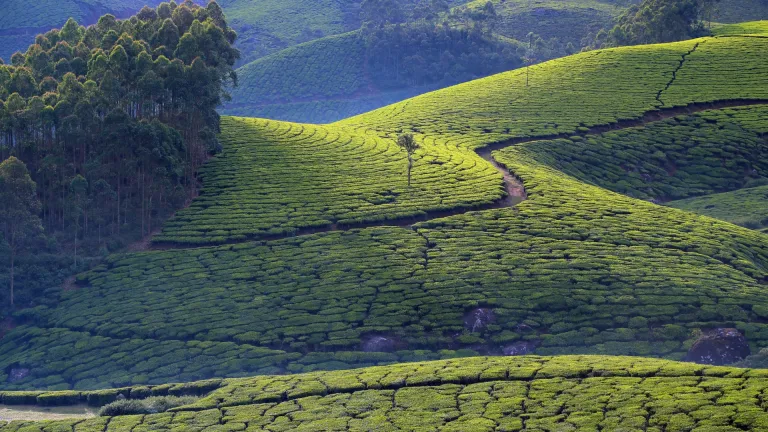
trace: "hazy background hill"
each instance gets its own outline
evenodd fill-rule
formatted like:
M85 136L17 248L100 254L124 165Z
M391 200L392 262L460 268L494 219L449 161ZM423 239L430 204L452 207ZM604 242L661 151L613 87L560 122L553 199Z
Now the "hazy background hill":
M237 46L242 54L239 62L240 88L232 90L233 100L223 108L222 113L303 122L333 122L433 90L521 66L526 59L535 63L577 52L592 43L600 30L609 28L633 1L625 0L446 0L440 4L452 10L432 19L434 23L455 30L482 26L480 33L449 34L412 23L423 20L421 11L432 3L424 0L392 0L401 12L405 35L377 34L378 40L371 41L370 32L362 33L361 0L221 0L221 5L230 24L238 33ZM37 34L62 25L71 16L84 25L94 24L100 15L110 12L118 17L130 16L146 4L156 6L160 0L68 0L56 1L6 0L0 23L0 57L8 63L13 52L26 50ZM768 18L768 2L761 0L722 0L718 5L712 20L726 23ZM400 76L401 63L406 62L414 69ZM381 60L381 53L400 53ZM421 40L418 44L411 42L416 36ZM490 18L487 4L492 5Z

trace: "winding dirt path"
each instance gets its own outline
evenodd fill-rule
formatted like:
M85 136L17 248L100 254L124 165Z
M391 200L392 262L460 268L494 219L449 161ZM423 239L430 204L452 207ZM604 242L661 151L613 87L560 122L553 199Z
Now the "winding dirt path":
M743 99L741 100L726 100L704 103L695 103L684 106L657 109L646 113L634 119L620 120L614 123L594 126L585 131L528 137L521 137L487 145L476 150L479 156L490 163L503 175L504 187L508 195L492 203L469 208L460 208L452 210L427 212L419 217L404 218L383 222L379 221L354 224L334 224L323 227L300 229L290 233L267 236L255 235L246 239L214 244L200 244L196 245L169 243L160 243L152 244L149 250L190 249L242 243L250 241L270 241L319 233L388 226L411 227L418 223L441 218L460 215L471 212L513 207L526 200L527 196L523 183L502 164L495 160L492 155L494 151L500 150L513 146L542 140L565 139L575 136L597 135L608 132L638 127L682 115L689 115L709 110L755 106L768 104L768 100L758 99Z

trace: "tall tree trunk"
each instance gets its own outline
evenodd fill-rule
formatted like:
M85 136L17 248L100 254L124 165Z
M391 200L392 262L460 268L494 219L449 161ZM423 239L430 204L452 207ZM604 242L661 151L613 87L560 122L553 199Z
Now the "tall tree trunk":
M10 304L13 308L14 304L14 295L15 259L16 249L15 238L15 234L11 234L11 246L10 250L11 254L10 263Z
M407 173L408 183L408 187L411 187L411 173L413 164L413 160L410 154L408 156L408 166Z

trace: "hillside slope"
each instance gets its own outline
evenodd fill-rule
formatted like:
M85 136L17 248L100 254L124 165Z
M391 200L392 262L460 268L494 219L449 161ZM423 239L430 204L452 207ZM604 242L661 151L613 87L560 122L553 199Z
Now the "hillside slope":
M349 117L462 81L467 79L422 84L402 83L398 91L379 87L377 80L371 77L362 40L353 36L356 32L337 37L318 39L312 43L281 51L274 55L245 65L238 71L241 78L241 88L233 89L233 101L222 111L228 115L251 116L301 122L327 123ZM509 0L505 1L494 0L495 19L481 18L481 25L490 26L496 35L511 39L509 49L541 61L580 51L583 47L592 45L596 34L602 29L608 29L630 3L626 2L583 0ZM718 3L718 8L713 19L720 22L736 22L768 17L768 8L751 0L729 0ZM482 16L487 0L477 0L455 7L445 20L455 26L464 25L475 17ZM445 69L447 65L415 62L416 68L435 70ZM744 30L731 26L725 26L718 31L745 34ZM403 48L393 41L389 49L395 52ZM522 61L517 65L509 65L504 69L494 69L494 73L522 65ZM524 53L530 42L534 42L532 52ZM474 59L470 64L482 63L484 59ZM406 67L410 57L406 57L402 62ZM478 78L487 74L476 74L473 78ZM529 33L535 34L530 41Z
M504 352L548 354L595 353L683 358L699 331L724 326L739 328L755 350L768 345L764 283L768 275L768 241L764 235L723 222L637 200L587 184L564 173L532 151L540 140L578 135L587 140L606 131L662 122L679 113L717 109L711 102L752 105L768 99L767 65L762 60L768 38L730 37L596 51L549 62L524 70L514 71L434 92L333 125L320 127L263 120L225 119L225 153L204 170L202 196L165 229L156 251L111 257L105 265L79 277L77 289L63 293L58 306L30 309L17 315L19 326L0 340L0 382L5 389L84 389L220 377L308 371ZM412 189L404 188L405 154L395 152L391 139L411 130L420 142ZM513 207L503 200L513 179L504 166L523 181L529 199ZM26 376L8 383L10 370L26 370ZM489 311L492 318L478 323L472 317ZM364 178L371 184L361 189L349 186ZM364 229L348 225L350 219L368 223Z
M232 102L224 106L223 113L301 122L329 123L448 85L489 75L521 66L523 49L518 42L488 33L478 34L462 28L454 29L426 23L413 23L397 27L365 32L360 30L320 39L292 47L250 63L238 69L239 85L231 90Z
M577 49L592 42L584 39L592 39L601 29L610 28L615 18L619 16L631 2L624 2L589 0L493 0L492 3L498 16L495 30L505 36L527 42L529 32L548 40L554 37L562 47L571 42ZM484 8L488 0L475 0L465 4L467 14Z
M768 428L768 419L763 400L768 388L765 371L693 365L647 359L607 357L568 357L554 358L528 357L512 359L481 358L407 364L342 372L313 373L288 377L267 377L240 379L152 389L122 389L123 395L174 394L187 390L218 388L196 403L164 413L119 416L49 422L14 422L0 427L0 431L38 432L60 430L80 432L142 430L167 431L261 430L278 431L500 431L539 430L709 430L716 431L761 430ZM92 400L113 401L116 392ZM43 400L65 395L43 394Z

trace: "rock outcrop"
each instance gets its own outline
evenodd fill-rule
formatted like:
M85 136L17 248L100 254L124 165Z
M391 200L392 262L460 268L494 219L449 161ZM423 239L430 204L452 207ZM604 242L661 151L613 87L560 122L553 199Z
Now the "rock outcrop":
M728 365L744 359L752 353L745 337L739 330L732 328L717 328L703 333L692 346L689 351L686 359L696 363L714 365Z

